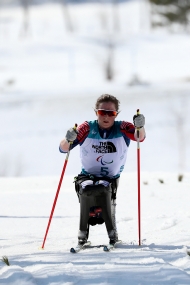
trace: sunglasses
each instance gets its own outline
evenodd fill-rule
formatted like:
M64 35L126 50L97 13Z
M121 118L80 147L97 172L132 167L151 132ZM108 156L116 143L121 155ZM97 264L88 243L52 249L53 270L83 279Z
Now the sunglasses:
M95 111L98 113L96 114L103 116L108 115L109 117L114 116L115 116L119 113L118 112L114 110L110 110L99 109Z

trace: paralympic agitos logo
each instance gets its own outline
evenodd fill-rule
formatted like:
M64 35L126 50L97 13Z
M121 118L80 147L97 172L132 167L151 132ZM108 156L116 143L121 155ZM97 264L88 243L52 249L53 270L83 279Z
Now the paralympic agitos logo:
M99 142L99 145L92 145L92 149L93 148L96 150L93 152L98 153L112 153L117 152L115 145L111 142L107 141L108 142Z
M109 162L107 162L103 160L103 156L100 156L95 160L101 163L103 165L105 165L113 163L113 160Z

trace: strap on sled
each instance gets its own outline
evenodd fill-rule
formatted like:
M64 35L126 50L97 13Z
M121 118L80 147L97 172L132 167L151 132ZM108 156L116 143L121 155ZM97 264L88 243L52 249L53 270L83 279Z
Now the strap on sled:
M96 189L93 190L98 191L98 188L100 187L97 187L96 182L100 180L104 180L110 183L111 189L111 200L115 200L116 198L117 190L119 183L119 176L118 178L114 178L112 179L108 177L97 177L93 175L89 174L90 175L79 174L78 176L74 177L75 189L75 190L79 199L80 195L85 194L85 188L91 188L91 190L93 186L96 186ZM87 180L92 180L93 182L93 184L82 189L81 184L83 182ZM80 203L80 200L79 201Z

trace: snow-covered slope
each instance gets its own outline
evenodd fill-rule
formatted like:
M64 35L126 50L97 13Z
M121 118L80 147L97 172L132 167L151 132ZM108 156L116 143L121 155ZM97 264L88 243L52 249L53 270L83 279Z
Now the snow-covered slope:
M190 220L189 205L190 174L185 174L182 182L178 182L177 174L155 173L142 173L141 186L141 228L142 246L138 246L137 182L136 174L123 174L118 192L117 207L117 222L119 237L123 242L118 248L109 253L103 252L102 248L87 249L77 254L69 253L70 247L76 246L79 217L79 206L78 199L74 190L73 177L67 175L64 179L46 241L44 249L41 248L50 213L60 177L48 178L43 177L33 178L0 178L0 195L1 207L0 226L1 230L0 239L0 256L7 256L11 265L9 267L0 262L0 284L36 285L85 284L91 285L98 284L147 285L168 284L190 284L190 258L187 254L187 250L190 246L190 233L189 224ZM91 227L89 239L93 245L106 244L108 240L105 224ZM159 183L161 179L165 183Z

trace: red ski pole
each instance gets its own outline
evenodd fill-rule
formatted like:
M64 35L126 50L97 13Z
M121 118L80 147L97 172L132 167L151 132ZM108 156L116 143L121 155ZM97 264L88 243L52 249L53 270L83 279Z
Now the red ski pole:
M56 194L52 208L51 213L49 219L49 220L46 231L44 238L43 243L41 248L44 249L44 247L47 236L51 222L53 215L56 204L60 190L61 186L65 171L68 161L71 147L72 142L71 144L70 142L70 146L66 156L63 168L60 179L57 190ZM76 123L74 129L78 128L77 127L77 124Z
M141 205L140 188L140 147L139 132L139 128L137 128L137 173L138 189L138 233L139 243L139 247L141 244ZM137 110L137 115L141 114L140 113L140 111L138 108Z

